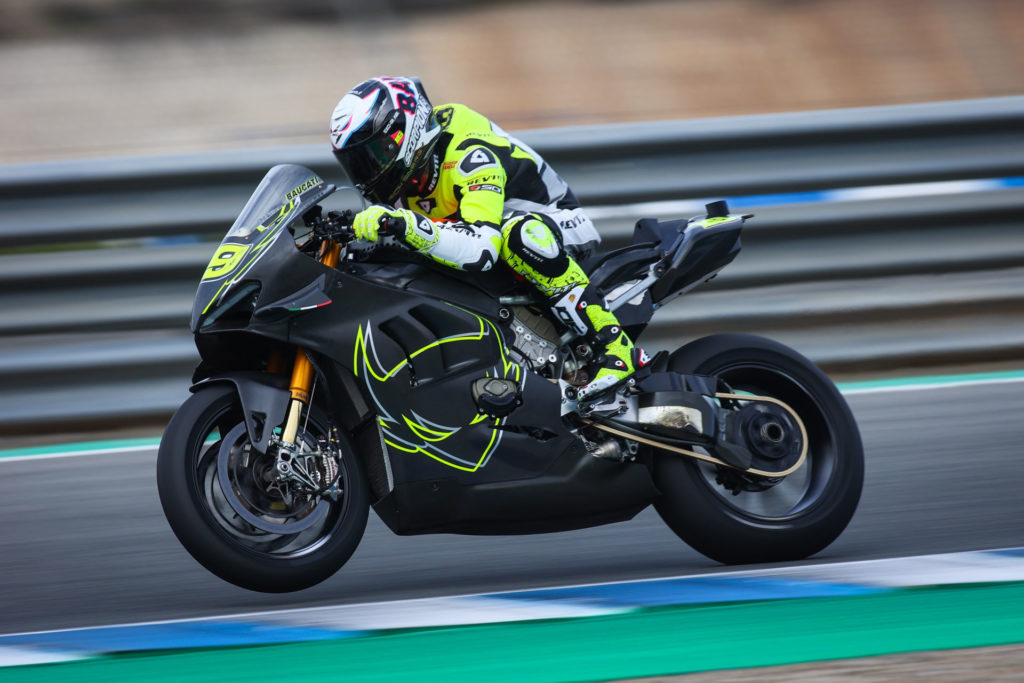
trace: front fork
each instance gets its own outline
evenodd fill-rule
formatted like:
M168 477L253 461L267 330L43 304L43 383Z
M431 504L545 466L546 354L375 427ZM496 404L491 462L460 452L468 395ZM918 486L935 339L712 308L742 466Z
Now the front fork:
M282 444L287 447L294 446L302 411L310 402L314 373L312 364L302 347L297 347L289 389L291 398L281 438ZM337 268L340 256L340 246L335 240L325 240L317 260L330 268Z

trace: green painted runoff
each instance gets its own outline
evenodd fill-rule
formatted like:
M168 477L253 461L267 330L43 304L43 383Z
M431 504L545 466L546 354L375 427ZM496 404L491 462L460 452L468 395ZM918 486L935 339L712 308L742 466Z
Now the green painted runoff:
M1024 642L1024 582L909 589L869 595L651 609L611 616L456 627L386 633L365 637L284 645L113 655L79 662L5 668L0 673L5 683L36 681L89 681L134 680L199 683L203 682L301 680L307 683L334 681L599 681L737 668L747 668L918 651L992 646Z

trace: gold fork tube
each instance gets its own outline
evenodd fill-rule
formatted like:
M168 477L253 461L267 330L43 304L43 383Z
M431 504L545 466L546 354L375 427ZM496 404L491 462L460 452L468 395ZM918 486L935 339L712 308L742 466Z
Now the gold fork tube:
M282 437L282 441L287 444L294 443L303 406L308 405L309 401L313 375L313 367L303 350L300 347L297 351L290 384L291 399Z
M313 367L306 354L302 348L297 348L290 385L291 399L282 436L282 442L286 444L294 444L303 407L309 404L313 377ZM332 239L324 242L319 255L319 261L328 267L335 268L339 262L340 250L340 245Z

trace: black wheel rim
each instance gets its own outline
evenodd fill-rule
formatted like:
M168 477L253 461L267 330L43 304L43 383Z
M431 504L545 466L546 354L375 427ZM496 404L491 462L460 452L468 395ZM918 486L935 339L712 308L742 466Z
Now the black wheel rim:
M734 362L701 371L716 375L728 385L733 393L747 393L775 398L787 404L799 415L807 431L808 441L807 459L800 469L763 491L741 491L736 494L718 482L720 466L697 461L693 462L702 484L723 503L729 514L748 522L767 524L780 524L802 516L821 503L837 469L839 461L839 452L826 415L826 410L803 382L776 367L754 362Z
M249 443L236 406L232 404L207 413L205 420L196 425L188 460L190 484L210 527L232 544L248 552L272 559L293 559L314 553L336 537L349 514L350 498L346 493L349 476L342 458L338 487L343 491L337 500L317 500L305 508L316 509L314 523L309 523L309 510L303 515L302 524L287 526L287 510L277 513L252 503L252 482L230 481L227 487L221 484L217 458L223 445L222 435L231 437L237 449ZM252 505L251 513L259 515L267 521L281 523L282 533L275 533L250 523L238 513L225 494L224 489L229 487L241 496L243 503ZM326 436L326 428L315 419L310 419L305 428L300 429L298 438L311 445L316 444L316 436ZM237 468L230 468L233 477Z

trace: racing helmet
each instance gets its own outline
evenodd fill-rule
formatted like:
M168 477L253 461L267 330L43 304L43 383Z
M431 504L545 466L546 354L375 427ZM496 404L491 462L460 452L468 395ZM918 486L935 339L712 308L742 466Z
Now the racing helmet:
M418 78L376 77L360 83L342 97L332 114L330 135L334 154L354 185L371 201L392 204L398 197L403 186L429 157L441 133L430 102Z

